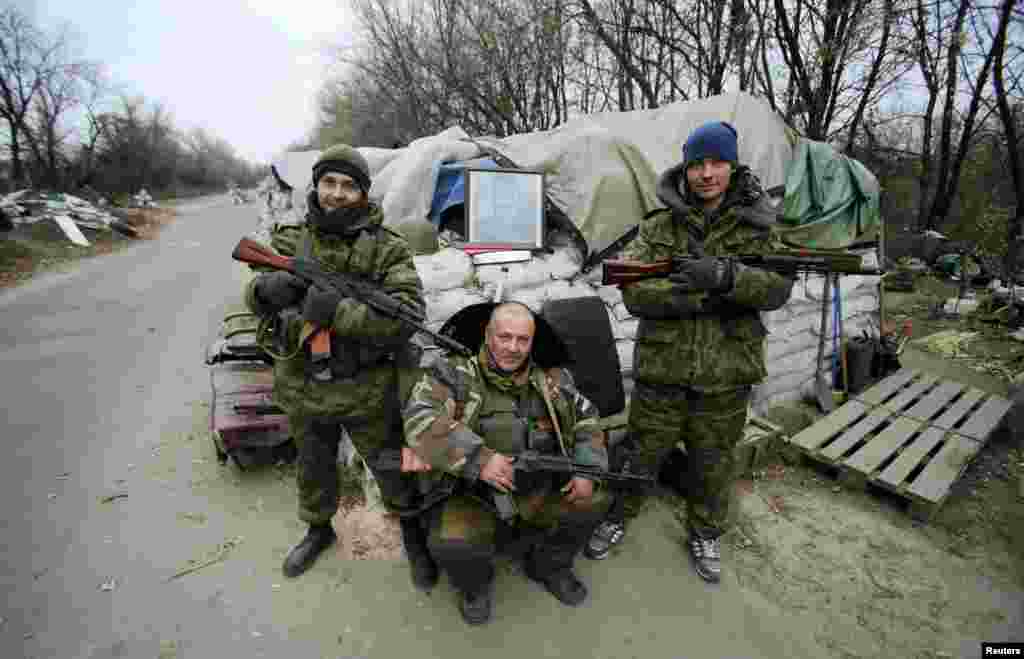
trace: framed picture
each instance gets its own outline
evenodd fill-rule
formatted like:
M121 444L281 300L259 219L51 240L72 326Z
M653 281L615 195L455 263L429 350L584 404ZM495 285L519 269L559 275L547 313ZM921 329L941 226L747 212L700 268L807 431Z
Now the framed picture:
M466 218L468 244L481 243L500 244L503 249L543 249L545 224L544 197L545 180L543 172L508 169L487 169L467 168L465 172L466 198Z

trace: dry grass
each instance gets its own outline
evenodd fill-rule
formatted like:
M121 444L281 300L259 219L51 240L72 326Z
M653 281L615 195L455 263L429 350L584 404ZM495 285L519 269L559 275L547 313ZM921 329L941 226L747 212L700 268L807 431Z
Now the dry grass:
M114 231L98 232L86 229L83 233L92 245L86 247L78 246L69 241L54 221L42 220L29 225L20 225L10 231L0 234L0 289L13 287L43 272L68 270L79 260L110 253L131 245L134 241ZM146 209L112 209L113 214L136 229L138 233L138 239L148 240L156 237L161 229L175 219L175 210L166 208Z

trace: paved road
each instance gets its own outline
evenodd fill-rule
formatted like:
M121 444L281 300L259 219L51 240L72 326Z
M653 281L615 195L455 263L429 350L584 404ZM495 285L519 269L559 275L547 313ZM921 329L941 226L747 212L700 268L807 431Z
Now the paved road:
M182 205L179 219L156 240L84 264L75 273L43 277L0 296L0 395L5 413L0 419L2 542L0 546L0 656L49 658L265 656L269 657L406 656L783 657L822 656L793 620L782 619L774 606L728 580L718 589L705 588L686 566L667 514L648 515L613 561L580 565L596 596L580 610L567 610L526 579L503 572L494 623L482 629L466 629L454 608L454 594L444 585L429 597L414 593L401 562L325 560L303 579L286 583L279 575L280 558L300 533L290 484L272 472L246 476L215 464L203 432L207 374L200 357L227 305L237 300L243 274L228 255L236 240L255 225L255 205L231 206L223 196ZM227 540L237 544L225 561L182 578L167 580L177 569L208 556Z

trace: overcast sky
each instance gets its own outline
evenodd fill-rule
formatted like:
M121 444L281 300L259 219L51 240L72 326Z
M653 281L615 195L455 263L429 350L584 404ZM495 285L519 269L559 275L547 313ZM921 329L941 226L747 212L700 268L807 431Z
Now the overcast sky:
M176 126L184 130L200 125L234 145L239 155L255 162L267 162L287 144L301 138L314 124L316 94L331 62L326 45L351 44L351 15L346 0L138 0L16 0L42 27L55 27L65 20L77 30L82 56L104 63L109 78L130 94L142 94L151 101L160 101L171 111Z

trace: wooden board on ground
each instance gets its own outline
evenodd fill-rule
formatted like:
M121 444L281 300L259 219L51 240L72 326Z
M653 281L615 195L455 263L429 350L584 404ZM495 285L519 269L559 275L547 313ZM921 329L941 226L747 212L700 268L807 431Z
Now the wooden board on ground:
M816 423L797 434L789 441L794 445L808 451L815 451L838 433L843 431L866 414L869 408L868 406L855 400L851 400Z
M814 462L838 468L841 480L849 486L862 487L870 483L891 491L906 501L913 516L927 520L944 503L953 486L1010 409L1011 403L1004 398L911 369L901 369L787 441L789 445Z
M891 397L896 393L916 376L918 375L918 371L911 369L903 368L890 376L885 378L873 386L859 394L855 395L856 399L868 405L876 405Z

